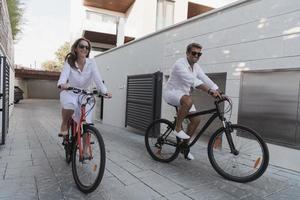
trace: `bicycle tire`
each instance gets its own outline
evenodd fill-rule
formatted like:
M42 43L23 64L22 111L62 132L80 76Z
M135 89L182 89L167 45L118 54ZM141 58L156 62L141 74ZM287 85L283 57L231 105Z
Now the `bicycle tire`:
M148 152L153 159L160 162L163 162L167 163L172 161L177 158L180 151L178 147L178 141L179 139L174 136L170 133L174 130L174 126L173 123L168 120L164 119L159 119L154 121L148 126L148 127L145 134L145 145ZM161 135L162 130L166 131L162 134ZM162 154L163 147L166 147L163 152ZM165 134L166 138L161 137ZM170 151L170 153L164 153L167 152ZM159 129L159 135L158 132L158 127Z
M231 130L230 134L233 139L233 143L238 151L237 156L231 153L226 136L225 134L223 139L221 134L225 133L225 128L221 128L216 131L211 137L208 144L208 154L209 160L211 164L218 174L226 179L237 182L244 183L256 180L265 172L268 166L269 162L269 153L268 148L266 144L263 140L261 136L255 131L247 127L240 125L236 124L234 125L230 125L229 129ZM218 158L226 160L222 163L229 165L227 166L221 166L222 162L216 161ZM235 175L228 172L239 174L240 175ZM247 149L242 146L243 143ZM230 153L225 155L226 151ZM239 141L242 143L240 146ZM257 153L253 152L256 151Z
M75 182L81 192L85 193L89 193L94 191L99 185L103 177L104 172L105 168L106 156L104 142L102 137L100 133L95 127L88 125L86 127L86 132L85 134L89 133L94 134L95 138L95 140L97 140L99 146L100 156L99 162L100 160L99 170L94 181L90 184L88 185L84 183L81 179L77 170L77 164L78 166L81 161L83 167L84 163L77 158L78 152L78 145L74 145L72 156L72 171ZM99 159L94 157L90 160Z

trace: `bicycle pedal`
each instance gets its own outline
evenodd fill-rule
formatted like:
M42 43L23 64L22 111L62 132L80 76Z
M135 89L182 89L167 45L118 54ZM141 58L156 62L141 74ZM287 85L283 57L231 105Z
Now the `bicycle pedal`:
M62 143L62 145L65 145L63 146L68 145L68 142L64 139Z

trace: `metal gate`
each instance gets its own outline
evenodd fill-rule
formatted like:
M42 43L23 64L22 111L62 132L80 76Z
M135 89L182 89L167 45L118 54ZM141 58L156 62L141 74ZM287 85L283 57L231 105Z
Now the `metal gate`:
M126 107L125 126L130 126L137 129L145 131L148 126L152 121L161 117L161 107L162 85L162 81L163 77L161 72L155 72L157 73L138 75L128 76L127 81L127 92Z
M0 98L2 101L2 108L0 109L2 118L2 124L1 135L2 133L0 144L5 144L5 139L7 132L8 134L9 122L9 87L10 71L10 67L7 62L6 59L6 57L2 56L0 56L0 71L1 83L0 94Z

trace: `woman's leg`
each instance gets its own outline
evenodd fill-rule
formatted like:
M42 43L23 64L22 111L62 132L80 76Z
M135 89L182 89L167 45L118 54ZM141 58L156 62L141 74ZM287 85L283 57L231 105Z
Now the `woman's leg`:
M68 109L63 109L62 107L62 119L61 130L60 128L61 132L61 133L66 132L68 129L68 122L71 118L74 112L74 110Z

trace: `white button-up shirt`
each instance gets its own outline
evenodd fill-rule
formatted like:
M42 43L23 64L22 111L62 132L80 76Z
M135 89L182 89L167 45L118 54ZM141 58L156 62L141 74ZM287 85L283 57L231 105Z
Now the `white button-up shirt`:
M97 66L94 60L95 59L92 59L86 58L86 62L82 71L81 70L77 68L75 69L71 67L67 61L65 63L59 79L57 84L58 86L62 84L68 83L71 87L74 87L82 89L88 89L92 85L91 84L93 80L98 90L100 90L103 94L107 94L107 89L105 85L103 84L102 79L99 72L98 71Z
M166 85L165 90L179 90L183 92L187 95L191 94L190 93L190 89L202 85L200 84L205 84L210 88L214 90L218 90L218 87L203 71L199 64L197 63L194 64L193 69L188 62L187 58L181 58L176 61L174 65L169 79Z

